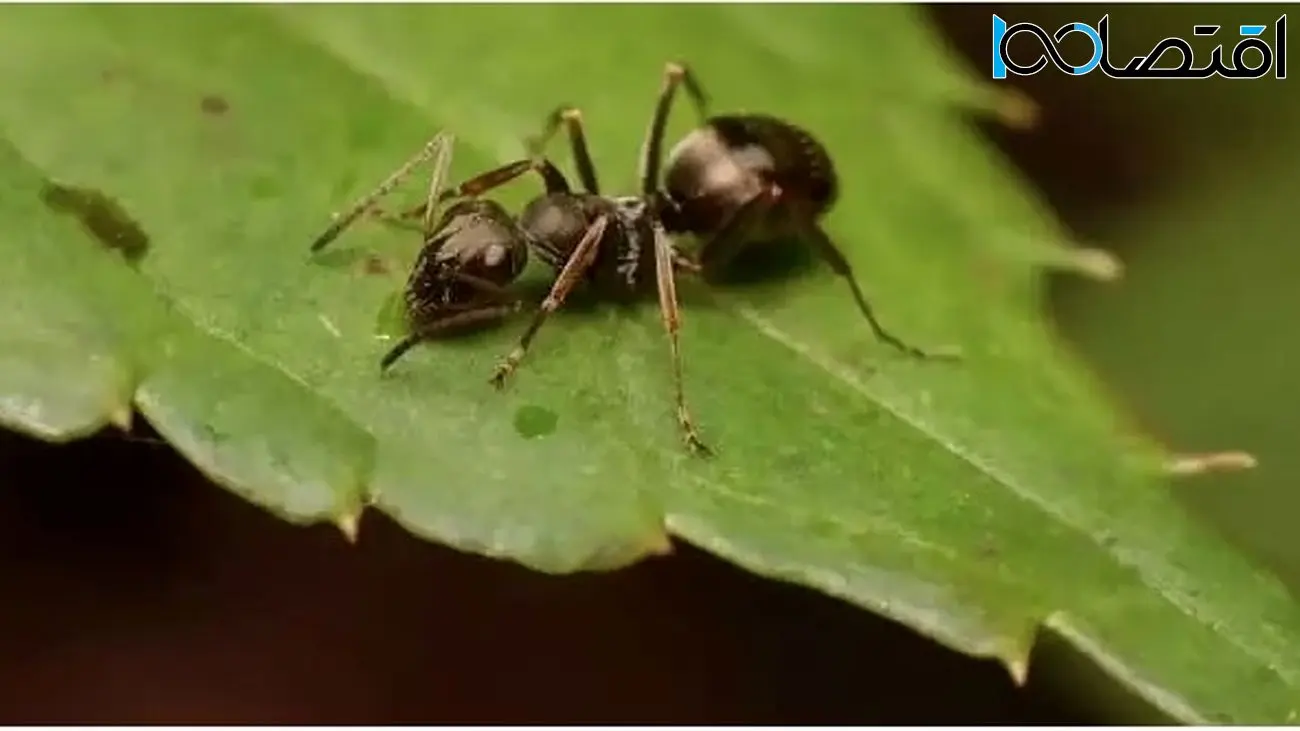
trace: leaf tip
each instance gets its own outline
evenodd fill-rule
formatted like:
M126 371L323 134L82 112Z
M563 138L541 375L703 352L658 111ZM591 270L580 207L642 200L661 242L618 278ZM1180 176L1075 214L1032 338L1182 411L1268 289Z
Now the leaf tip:
M109 422L116 426L124 432L130 432L132 428L134 412L132 405L128 402L115 404L109 408L107 415Z
M1016 687L1022 687L1026 684L1028 676L1029 662L1028 654L1017 657L1013 657L1003 658L1003 662L1009 673Z
M1022 687L1027 683L1031 654L1035 641L1037 630L1035 629L1026 636L1014 639L1006 643L995 655L1002 663L1017 687Z
M358 507L342 511L335 517L334 524L341 532L348 543L354 545L358 542L359 530L361 517L364 507L358 506Z
M1254 469L1258 464L1256 458L1250 453L1242 451L1223 451L1216 452L1181 454L1175 455L1166 460L1163 467L1166 474L1179 477L1199 475L1218 472L1233 472Z
M670 536L666 529L662 528L653 532L648 536L643 549L644 555L664 557L674 554L674 549L673 544Z
M970 87L963 95L965 105L975 113L986 116L1011 129L1019 131L1028 131L1037 127L1041 118L1041 106L1024 91L1010 86L980 83Z
M1017 260L1034 266L1074 273L1093 279L1108 282L1120 279L1124 273L1124 264L1115 254L1100 248L1082 246L1056 236L1027 236L1018 234L1004 239L1005 252Z
M1006 126L1016 130L1027 131L1036 127L1041 117L1041 108L1037 102L1021 90L1011 87L1004 87L997 90L994 97L994 112L998 120Z
M1124 269L1122 261L1109 252L1098 248L1074 247L1065 247L1059 257L1054 257L1045 263L1056 268L1075 272L1096 280L1109 282L1117 280L1122 277Z

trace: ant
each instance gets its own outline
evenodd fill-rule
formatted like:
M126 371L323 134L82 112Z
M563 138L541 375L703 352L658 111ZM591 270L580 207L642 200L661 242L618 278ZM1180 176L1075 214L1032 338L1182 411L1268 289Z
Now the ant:
M675 254L675 268L703 276L707 282L725 269L745 247L761 241L790 238L807 243L848 285L860 311L878 339L915 358L959 358L953 350L923 350L904 341L883 327L854 277L848 260L818 223L839 197L838 177L828 151L809 131L776 117L763 114L708 115L708 99L692 72L683 63L667 63L664 80L642 153L642 178L645 197L654 197L660 170L664 168L660 221L668 235L691 234L704 240L694 257ZM539 156L562 122L567 126L577 167L586 179L594 180L590 159L586 155L579 113L563 106L551 114L544 134L532 141L532 153ZM666 124L678 87L683 85L703 123L669 151L665 167L662 153Z
M548 293L514 349L498 365L490 382L501 389L521 362L541 326L579 283L590 283L604 298L624 302L656 289L662 318L669 339L678 423L687 446L700 457L712 454L702 441L686 403L678 334L680 319L674 277L675 251L659 219L662 203L653 178L645 178L641 196L601 196L583 137L574 141L583 163L579 171L585 191L574 192L562 172L539 154L479 174L454 189L441 190L450 159L450 135L439 134L380 185L334 219L334 223L310 247L318 252L367 211L387 222L420 231L424 243L405 287L405 301L411 332L380 361L384 371L418 342L464 326L497 320L521 308L521 301L507 289L522 274L530 248L557 272ZM426 202L395 217L378 210L374 205L428 158L436 159ZM500 204L480 196L531 171L542 177L546 191L526 204L518 217L512 217ZM455 199L440 219L435 223L437 205ZM408 220L417 217L424 219L418 228Z

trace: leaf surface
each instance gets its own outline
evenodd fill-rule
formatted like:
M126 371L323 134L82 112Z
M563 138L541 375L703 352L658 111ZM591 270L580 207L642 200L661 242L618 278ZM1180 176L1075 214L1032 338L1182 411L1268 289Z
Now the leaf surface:
M1059 347L1038 312L1042 267L1080 265L1040 206L960 115L997 99L946 55L916 11L898 7L582 6L6 7L0 21L0 250L4 251L0 419L49 439L72 438L122 416L132 400L159 431L219 481L293 521L334 520L350 527L367 499L421 536L554 572L610 568L665 549L672 533L765 575L807 584L907 623L964 652L999 657L1021 674L1037 627L1045 621L1165 710L1181 718L1263 723L1293 720L1300 691L1300 613L1279 585L1182 513L1153 474L1160 455L1124 433L1087 375ZM682 282L687 395L717 458L705 463L684 453L674 427L667 348L655 308L575 307L548 322L508 392L495 394L485 380L524 324L413 351L387 379L377 377L376 317L415 251L411 237L365 224L349 232L329 266L308 262L305 248L334 212L376 183L439 128L457 133L456 179L517 156L545 113L561 101L581 105L606 190L633 190L637 152L666 59L688 59L721 109L767 110L799 120L834 150L846 195L825 226L847 251L886 324L919 345L959 344L967 358L959 365L907 361L872 339L840 283L824 267L712 293ZM138 223L149 244L132 262L42 195L52 184L102 192ZM515 208L534 192L523 182L500 197ZM682 136L693 121L684 103L670 134ZM391 275L374 274L367 261L398 261Z

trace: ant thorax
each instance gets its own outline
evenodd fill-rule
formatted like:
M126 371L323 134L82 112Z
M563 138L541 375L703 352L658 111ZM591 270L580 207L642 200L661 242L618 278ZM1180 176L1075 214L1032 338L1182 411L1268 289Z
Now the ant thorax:
M638 274L644 266L653 266L654 227L649 215L649 205L645 198L637 196L620 196L609 198L615 219L613 223L622 231L621 241L617 251L617 262L615 269L629 291L636 291L639 285Z

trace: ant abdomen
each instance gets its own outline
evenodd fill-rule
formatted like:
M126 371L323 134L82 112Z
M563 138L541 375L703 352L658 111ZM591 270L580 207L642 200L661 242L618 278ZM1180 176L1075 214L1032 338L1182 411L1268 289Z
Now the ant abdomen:
M826 148L808 131L774 116L758 114L716 115L683 139L670 152L664 180L665 189L675 206L665 218L671 232L705 235L721 230L735 211L757 197L775 190L783 205L773 206L760 226L749 235L776 234L781 221L770 215L788 212L790 206L798 206L802 215L818 218L835 203L838 192L838 177Z

